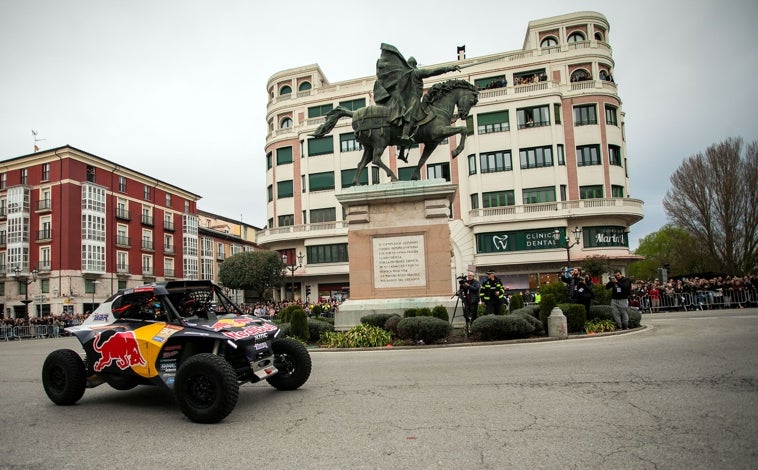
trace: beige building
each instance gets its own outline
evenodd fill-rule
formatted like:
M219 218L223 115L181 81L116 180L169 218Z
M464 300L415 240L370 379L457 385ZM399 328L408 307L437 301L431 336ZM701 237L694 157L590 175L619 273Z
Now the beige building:
M425 87L453 78L465 79L480 88L479 101L467 119L468 135L463 153L455 160L449 155L458 142L454 137L436 149L422 171L422 179L443 179L458 187L449 216L452 243L451 274L461 274L471 267L481 274L492 268L511 289L534 289L566 267L594 255L607 256L615 267L624 268L635 256L629 253L628 240L630 226L643 218L643 202L630 196L623 112L615 78L608 20L597 12L581 12L529 22L522 49L469 59L461 50L452 62L437 65L459 65L464 69L426 80ZM373 70L363 77L332 84L317 64L276 72L268 81L266 158L267 170L267 227L259 232L256 240L262 247L280 251L291 259L302 252L304 264L294 270L295 297L304 297L310 286L310 298L350 294L345 214L336 196L351 185L362 150L355 139L349 118L339 121L332 133L319 139L310 136L331 109L339 105L353 109L372 105ZM403 181L409 179L422 149L412 148L408 165L396 159L394 146L383 157ZM388 177L372 165L361 176L362 184L388 184Z

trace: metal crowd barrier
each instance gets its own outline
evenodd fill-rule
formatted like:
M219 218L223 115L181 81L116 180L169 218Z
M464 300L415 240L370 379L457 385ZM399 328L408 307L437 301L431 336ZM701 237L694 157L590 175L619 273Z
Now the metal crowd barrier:
M0 329L0 340L7 341L20 339L58 338L63 332L63 326L47 325L31 325L15 326L11 327L7 325L3 325Z
M631 304L639 307L642 313L653 313L661 311L672 311L681 310L685 311L753 307L758 306L758 289L754 289L726 290L715 290L675 293L671 294L664 292L659 292L657 296L648 294L640 296L632 296Z

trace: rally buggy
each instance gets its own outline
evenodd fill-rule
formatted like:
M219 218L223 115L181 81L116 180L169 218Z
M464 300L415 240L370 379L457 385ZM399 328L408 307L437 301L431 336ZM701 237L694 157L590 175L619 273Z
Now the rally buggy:
M312 364L308 350L298 341L281 337L279 328L269 321L243 313L222 291L220 287L209 281L170 281L150 284L120 291L106 301L80 325L65 329L79 339L86 353L82 356L71 349L60 349L49 354L43 365L42 380L45 392L52 401L59 405L73 405L83 396L85 389L106 383L118 390L128 390L140 385L158 385L173 391L182 412L192 421L204 423L220 422L233 410L238 399L240 384L265 380L278 390L294 390L303 385L310 376Z

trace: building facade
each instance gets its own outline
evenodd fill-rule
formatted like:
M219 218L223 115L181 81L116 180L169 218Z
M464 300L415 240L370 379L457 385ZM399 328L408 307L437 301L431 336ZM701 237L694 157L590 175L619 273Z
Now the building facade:
M81 314L91 310L117 290L155 281L179 279L217 279L219 253L229 254L254 247L254 242L233 234L216 231L200 222L221 217L197 211L198 195L76 148L65 146L0 162L0 277L0 302L4 317L40 316L66 314ZM230 231L249 236L256 228L237 226ZM205 246L211 246L212 263L207 263Z
M453 249L451 269L457 275L472 267L479 273L494 269L512 289L533 289L557 275L567 266L594 255L606 256L614 267L623 268L636 257L628 251L629 228L643 217L643 201L631 197L622 106L615 80L608 21L600 13L582 12L529 22L521 50L468 59L460 49L455 61L441 65L459 65L464 69L426 80L425 88L451 78L465 79L479 88L479 100L467 120L468 135L463 153L455 160L449 155L458 142L453 138L437 148L423 168L422 178L443 178L458 187L449 220ZM371 105L374 75L331 84L317 64L276 72L268 81L266 158L268 226L258 234L257 242L267 249L305 253L305 265L295 272L302 298L308 286L322 297L349 292L346 222L335 194L350 186L363 150L355 139L349 118L340 120L332 133L319 139L310 136L328 111L339 105L353 109ZM408 165L395 159L396 148L389 148L383 158L402 179L409 179L422 149L411 149ZM373 166L359 176L364 184L388 183L388 177Z

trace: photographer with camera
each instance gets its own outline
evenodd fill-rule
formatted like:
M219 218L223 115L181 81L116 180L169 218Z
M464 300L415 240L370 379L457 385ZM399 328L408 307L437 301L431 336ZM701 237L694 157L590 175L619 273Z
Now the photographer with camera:
M487 271L488 279L481 284L480 292L480 296L486 305L486 309L485 314L494 314L499 315L504 301L505 293L505 289L500 279L496 277L494 271Z
M583 279L578 268L573 268L568 272L566 276L561 277L562 281L567 284L568 291L569 297L571 303L578 303L580 299L579 289Z
M472 322L476 319L478 311L478 306L480 299L480 282L476 279L475 275L472 271L468 271L467 276L458 276L459 288L458 295L463 303L464 307L463 311L466 322L470 324Z

